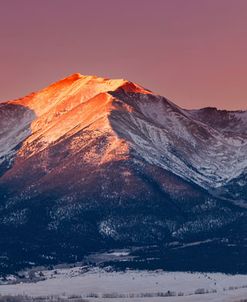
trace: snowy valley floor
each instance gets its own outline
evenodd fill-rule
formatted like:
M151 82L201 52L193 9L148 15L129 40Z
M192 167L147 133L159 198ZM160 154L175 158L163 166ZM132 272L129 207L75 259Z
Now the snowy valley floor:
M206 301L221 302L241 302L247 299L247 275L229 275L218 273L197 273L175 272L153 271L133 271L117 272L109 271L97 268L92 268L88 270L82 267L77 267L73 268L65 268L53 270L45 270L41 272L35 271L36 275L42 276L42 281L7 284L4 280L0 286L0 296L10 295L14 296L18 295L34 297L45 297L50 296L59 297L73 301L79 301L79 297L84 299L80 301L114 301L118 302L129 301L134 302L143 301L160 302L158 301L171 302L176 302L180 301L189 302L202 302Z

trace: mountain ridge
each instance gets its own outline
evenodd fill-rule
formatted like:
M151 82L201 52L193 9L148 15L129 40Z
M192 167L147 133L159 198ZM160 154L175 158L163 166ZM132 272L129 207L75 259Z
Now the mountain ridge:
M189 110L181 108L163 97L154 94L138 85L123 79L117 80L106 79L94 76L83 76L77 73L52 84L46 88L20 99L1 104L1 109L5 106L18 106L29 109L28 114L24 114L20 122L25 129L30 125L29 131L25 130L19 138L15 138L16 145L23 144L18 154L37 152L64 136L70 135L86 127L91 127L95 122L95 128L99 127L108 131L113 131L116 135L115 139L119 138L124 139L128 146L136 151L149 162L156 164L198 184L207 189L214 189L222 186L239 175L247 168L247 162L245 158L247 134L246 112L218 110L213 108L205 108L197 110ZM162 153L167 154L166 162L159 158ZM128 129L129 125L137 129L138 134ZM13 148L11 143L10 148L7 152L11 153ZM207 151L200 149L203 144ZM151 150L152 158L147 157ZM115 122L115 115L120 120ZM183 152L190 152L190 157ZM16 129L17 134L22 130ZM217 161L212 158L218 156ZM123 134L121 127L125 129Z

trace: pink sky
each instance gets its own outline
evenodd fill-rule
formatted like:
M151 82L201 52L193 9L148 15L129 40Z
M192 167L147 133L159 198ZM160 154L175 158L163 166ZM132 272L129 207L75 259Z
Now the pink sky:
M0 100L12 99L26 95L72 73L92 74L114 78L125 78L138 83L170 99L182 107L195 108L209 106L231 109L247 109L247 0L104 0L1 0L0 8Z

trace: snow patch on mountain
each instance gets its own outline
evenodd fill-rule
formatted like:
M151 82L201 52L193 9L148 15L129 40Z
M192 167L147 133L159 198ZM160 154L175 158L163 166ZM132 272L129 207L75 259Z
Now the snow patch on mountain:
M115 95L117 104L126 101L134 107L133 112L116 111L111 114L110 118L112 122L113 128L119 135L130 141L131 145L135 151L152 164L158 165L188 180L196 183L206 188L217 188L222 186L231 180L239 176L247 166L247 139L245 131L236 130L231 132L225 132L207 119L207 123L193 118L197 111L190 112L182 109L161 97L152 95L127 95L125 93ZM247 127L245 123L246 113L237 113L238 120L240 115L244 124L241 130Z
M30 134L31 136L32 131L30 127L31 123L35 118L35 114L31 111L22 106L15 106L9 103L0 104L0 164L6 161L10 162L15 155L17 146L23 142Z

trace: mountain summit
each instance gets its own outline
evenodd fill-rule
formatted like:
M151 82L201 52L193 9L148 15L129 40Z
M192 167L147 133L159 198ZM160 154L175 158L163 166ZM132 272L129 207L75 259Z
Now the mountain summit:
M0 239L1 255L5 259L0 265L2 271L26 267L30 261L38 265L46 263L72 262L89 252L116 246L156 245L168 248L170 243L198 240L227 239L239 245L246 232L247 174L247 112L218 110L214 108L206 108L199 110L186 110L134 83L124 80L111 80L93 76L74 74L42 90L20 99L0 104L0 231L2 235ZM21 246L22 252L17 254L16 245Z

